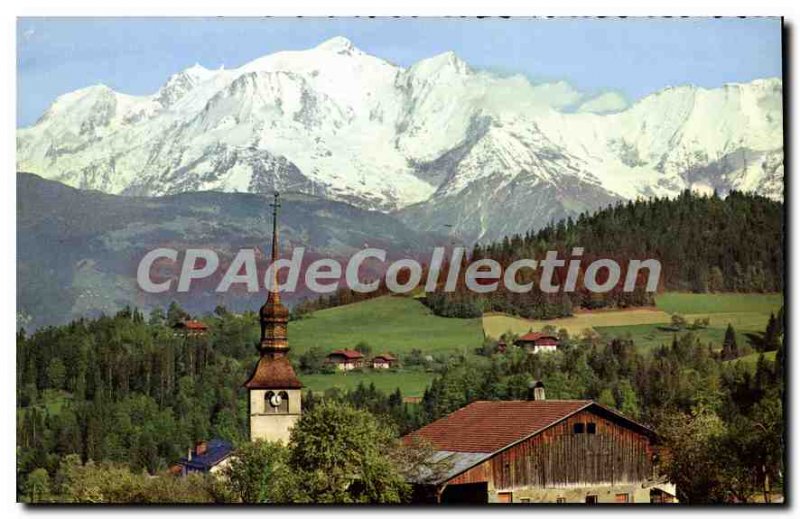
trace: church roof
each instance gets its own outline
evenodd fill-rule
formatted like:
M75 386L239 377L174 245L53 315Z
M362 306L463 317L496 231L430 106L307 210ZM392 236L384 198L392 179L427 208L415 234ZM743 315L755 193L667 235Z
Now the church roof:
M261 318L270 317L279 317L288 318L289 312L288 308L281 303L279 294L276 292L270 292L265 303L259 310L259 314Z
M301 382L297 377L291 364L288 358L284 356L276 357L266 355L261 357L249 380L243 385L249 389L299 389L303 387Z

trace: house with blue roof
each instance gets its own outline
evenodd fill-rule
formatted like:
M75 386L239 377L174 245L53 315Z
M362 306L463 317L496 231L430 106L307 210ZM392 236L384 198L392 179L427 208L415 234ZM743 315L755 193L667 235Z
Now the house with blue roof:
M174 467L173 472L178 473L184 476L194 472L203 473L215 473L224 467L229 461L234 449L230 442L220 439L212 439L208 441L198 442L195 447L189 450L186 457L182 457Z

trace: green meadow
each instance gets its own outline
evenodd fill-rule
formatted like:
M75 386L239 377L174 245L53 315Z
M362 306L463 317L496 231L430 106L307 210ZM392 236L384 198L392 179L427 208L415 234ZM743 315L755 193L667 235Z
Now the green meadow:
M721 345L728 323L733 326L742 344L746 342L746 334L763 332L771 313L776 313L783 304L783 294L701 294L672 292L657 295L655 308L639 308L620 310L581 312L572 317L549 320L529 320L503 314L488 314L482 319L487 336L497 337L508 331L519 334L532 330L537 331L548 325L559 329L564 328L571 334L576 335L587 329L594 330L606 340L617 338L631 339L644 351L652 350L662 344L669 344L677 333L682 334L687 330L677 332L670 330L671 313L683 315L690 325L697 319L709 319L708 326L693 331L701 341Z
M647 325L619 326L600 327L594 328L606 342L616 338L633 340L637 348L641 351L650 351L662 345L669 345L676 336L682 335L689 331L695 334L702 343L712 342L717 348L721 347L725 332L725 328L708 327L695 330L684 330L676 332L664 328L666 324ZM743 342L743 338L739 337L739 342ZM765 320L761 328L767 324ZM737 336L739 331L737 328Z
M386 296L347 305L318 311L299 321L292 322L288 330L293 355L315 346L327 351L344 348L353 348L361 341L369 344L373 353L389 352L403 354L417 348L427 354L446 352L471 352L483 343L483 331L480 319L455 319L436 316L420 302L412 298L393 296Z
M733 325L742 344L746 343L745 333L762 333L771 312L777 312L783 303L783 294L715 294L666 293L656 296L656 308L582 313L556 321L537 321L499 314L488 315L481 319L459 319L438 317L413 297L387 296L339 307L318 311L290 325L290 342L295 355L315 346L327 351L342 348L352 348L362 341L369 344L373 353L388 351L403 355L416 348L426 354L449 353L471 353L481 345L485 333L489 336L498 336L508 328L520 334L530 329L538 330L547 325L567 328L574 334L585 328L592 328L607 340L617 337L631 339L645 351L670 343L676 332L669 329L670 314L677 313L683 315L690 325L695 319L709 318L709 326L693 331L702 342L721 344L727 324ZM391 379L417 376L411 372L375 374L368 372L363 374L351 374L335 383L348 387L357 384L357 379L397 387ZM322 383L312 378L315 389Z
M783 304L783 294L713 294L665 293L656 296L656 305L659 310L669 314L677 313L685 317L689 324L698 319L709 319L709 327L692 330L701 342L713 344L717 347L721 347L727 325L731 324L737 333L738 343L747 344L746 334L757 334L763 332L771 313L776 313ZM677 332L669 330L665 324L643 324L628 326L595 326L595 330L608 340L616 337L632 339L639 348L648 351L661 345L670 343ZM686 330L677 333L683 334Z
M783 294L743 294L739 293L705 294L668 292L656 296L656 306L667 313L693 314L743 313L748 314L762 314L768 317L771 312L776 312L783 304Z

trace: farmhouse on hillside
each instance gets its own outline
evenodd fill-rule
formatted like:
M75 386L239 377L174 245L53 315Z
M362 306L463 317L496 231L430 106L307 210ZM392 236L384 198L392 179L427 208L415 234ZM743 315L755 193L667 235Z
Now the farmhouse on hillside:
M528 401L476 401L404 437L406 443L420 442L432 446L434 450L426 465L409 479L414 488L414 501L422 503L642 503L674 501L675 487L659 478L654 463L657 451L655 432L592 400L545 400L543 384L530 387Z
M326 363L334 365L340 370L345 371L363 367L365 362L364 355L356 350L342 349L331 352L326 359Z
M208 331L208 326L203 322L196 320L185 320L177 323L172 327L174 328L176 335L184 335L188 337L194 337L205 336Z
M519 337L514 343L516 346L523 348L529 353L552 352L556 351L559 344L558 336L542 332L530 332Z
M392 355L388 353L383 353L373 357L371 363L373 369L389 369L396 363L397 359Z

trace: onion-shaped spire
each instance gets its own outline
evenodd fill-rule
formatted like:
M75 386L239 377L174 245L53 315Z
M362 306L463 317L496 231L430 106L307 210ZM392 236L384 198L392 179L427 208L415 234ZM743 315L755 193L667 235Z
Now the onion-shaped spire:
M262 355L267 354L282 354L288 351L287 326L289 315L288 309L281 303L278 288L278 277L275 263L279 258L279 246L278 213L280 207L279 192L274 192L274 201L270 204L273 209L272 215L273 217L271 263L272 273L267 300L260 310L261 335L259 349Z

